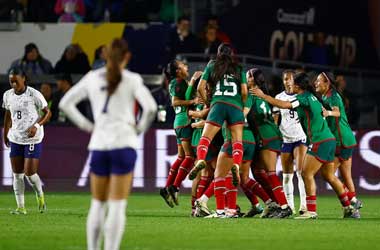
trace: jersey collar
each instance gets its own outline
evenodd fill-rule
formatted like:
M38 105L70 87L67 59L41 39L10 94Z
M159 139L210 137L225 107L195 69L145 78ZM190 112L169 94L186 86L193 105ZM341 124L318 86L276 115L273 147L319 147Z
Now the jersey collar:
M16 93L16 91L13 92L17 95L21 95L25 93L28 87L29 86L25 86L24 92L23 90L21 93Z

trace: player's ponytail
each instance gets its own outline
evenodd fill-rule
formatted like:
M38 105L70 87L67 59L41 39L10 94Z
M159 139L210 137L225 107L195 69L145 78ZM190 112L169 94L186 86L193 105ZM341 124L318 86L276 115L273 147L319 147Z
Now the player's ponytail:
M219 45L217 55L214 66L214 70L211 76L211 80L209 83L211 86L213 88L217 82L221 80L224 76L226 74L233 75L240 83L241 79L241 73L242 67L239 66L236 62L233 57L233 50L232 48L229 44L223 43Z
M330 83L330 88L334 89L340 96L342 99L343 103L346 109L346 104L343 100L345 99L344 95L337 89L337 82L335 81L335 77L333 73L329 72L321 72L321 73Z
M266 95L268 92L267 86L266 82L265 77L261 69L257 68L252 68L247 71L247 78L249 77L253 77L255 85L258 86Z
M169 62L167 66L164 70L164 72L166 79L170 82L177 76L178 64L177 60L173 60Z
M108 84L108 94L111 95L114 93L118 86L122 78L122 71L120 68L120 64L124 61L125 57L128 52L128 46L126 41L122 39L118 38L115 38L108 47L107 54L107 65L106 63L107 72L106 76Z

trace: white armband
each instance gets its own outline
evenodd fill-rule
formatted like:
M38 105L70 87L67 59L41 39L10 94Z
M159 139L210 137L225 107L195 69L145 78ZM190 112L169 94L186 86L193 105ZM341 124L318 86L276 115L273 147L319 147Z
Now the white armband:
M35 123L34 126L35 127L38 129L42 126L38 123Z

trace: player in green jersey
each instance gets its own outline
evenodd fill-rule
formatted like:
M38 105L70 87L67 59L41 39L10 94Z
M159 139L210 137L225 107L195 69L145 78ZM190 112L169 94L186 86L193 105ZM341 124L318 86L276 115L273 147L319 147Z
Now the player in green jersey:
M270 214L265 214L264 217L270 217L287 218L293 214L292 210L288 205L280 180L276 173L276 168L277 156L281 149L282 140L280 131L275 123L271 114L271 108L266 100L256 96L250 95L248 103L251 110L250 111L247 116L247 120L257 140L257 153L253 162L253 172L256 179L263 187L267 193L271 196L272 200L276 201L280 207L274 212L271 211ZM266 90L266 82L263 72L257 68L253 68L247 71L248 87L251 89L258 87Z
M314 90L309 83L309 79L306 73L297 73L294 77L294 83L293 92L297 94L294 100L290 101L281 101L265 94L258 88L252 90L253 94L267 101L271 104L280 108L289 109L296 109L309 143L309 148L303 163L303 170L302 174L305 182L307 207L307 211L296 219L313 219L317 218L316 207L316 186L314 178L315 174L321 169L322 176L333 188L336 193L339 197L344 209L344 218L353 217L354 210L348 198L342 182L335 176L334 157L336 143L335 138L328 127L326 120L322 115L322 105L318 98L313 94Z
M192 167L194 162L194 154L191 147L191 142L192 130L190 124L191 121L187 114L189 105L190 106L197 103L196 98L186 100L186 92L189 85L193 85L203 72L198 71L194 73L189 83L186 80L189 76L187 65L180 61L175 60L170 62L165 70L166 77L170 81L169 90L172 100L172 105L176 114L173 127L174 127L177 138L178 158L171 167L170 170L165 188L160 189L160 194L169 206L173 208L173 202L178 206L178 194L180 185Z
M225 121L226 121L231 130L233 147L233 165L231 170L233 174L234 183L237 183L239 179L239 166L243 157L243 153L242 134L244 121L243 108L243 104L246 100L248 92L246 84L245 74L241 66L235 62L232 48L226 44L221 44L218 48L216 60L209 63L206 68L202 76L202 80L199 84L198 89L200 96L205 102L211 104L210 111L197 148L197 156L198 160L195 167L202 170L206 165L205 159L207 154L210 143ZM215 195L217 198L224 199L223 192L221 187L224 186L224 179L228 172L220 171L217 166L214 174L215 180ZM211 101L207 97L206 84L212 92ZM224 208L219 210L223 212Z
M355 186L353 182L351 173L352 165L352 152L357 143L354 135L349 125L344 106L341 94L336 89L334 83L335 83L333 74L328 72L321 72L314 83L315 91L322 95L323 102L331 109L329 110L323 109L323 115L326 119L330 129L336 138L337 144L335 152L335 158L334 162L336 168L339 168L342 178L348 192L348 197L355 209L356 216L360 217L359 209L362 207L362 202L356 198Z

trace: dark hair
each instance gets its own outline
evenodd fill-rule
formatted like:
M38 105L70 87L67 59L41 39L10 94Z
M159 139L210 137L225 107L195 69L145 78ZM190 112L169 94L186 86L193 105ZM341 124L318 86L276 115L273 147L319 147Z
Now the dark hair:
M55 74L55 78L56 80L60 80L67 81L71 86L73 83L72 78L70 74L68 73L61 73L56 75Z
M323 74L330 82L330 87L333 89L339 94L342 99L343 100L345 99L344 95L342 94L340 90L338 90L337 85L337 83L335 79L336 79L334 74L331 72L321 72L321 74ZM343 102L345 108L347 108L346 105L347 104L343 101Z
M221 44L220 44L218 48L217 55L214 65L214 70L211 76L211 82L210 80L211 87L214 87L216 83L222 79L225 74L235 75L234 76L240 83L241 79L241 75L240 75L242 68L234 59L233 57L234 53L232 48L229 44L223 43Z
M248 75L254 78L254 81L257 86L261 89L263 90L263 92L267 94L268 92L267 86L266 82L265 77L261 69L257 68L252 68L247 71L247 75Z
M177 21L177 23L180 23L182 21L190 21L190 18L189 17L184 15L184 16L179 17Z
M25 78L25 83L23 84L27 85L28 78L24 70L20 67L15 67L11 68L8 72L9 77L11 75L19 75Z
M330 107L326 105L318 93L317 94L313 86L311 85L309 76L305 73L301 72L300 73L296 73L294 76L294 84L298 86L303 90L311 92L318 100L322 105L325 109L331 109Z
M101 59L100 58L100 56L102 52L102 50L105 46L106 45L102 45L100 46L95 50L94 59L95 60Z
M27 61L27 54L33 50L34 49L36 50L38 54L37 61L41 61L42 60L42 56L40 54L37 46L35 46L37 45L33 43L29 43L25 45L24 50L24 55L22 59L22 61Z
M125 57L128 52L128 45L126 41L124 39L116 38L111 43L108 48L107 55L108 58L106 66L107 68L107 74L106 76L108 84L107 89L108 87L108 94L111 95L114 93L118 86L122 78L122 72L120 69L120 65L123 61Z
M164 70L164 73L166 77L169 82L176 78L178 66L178 62L177 60L173 60L169 62L167 66Z
M294 70L290 69L286 69L282 72L282 76L284 76L286 74L293 74L293 76L296 72Z

